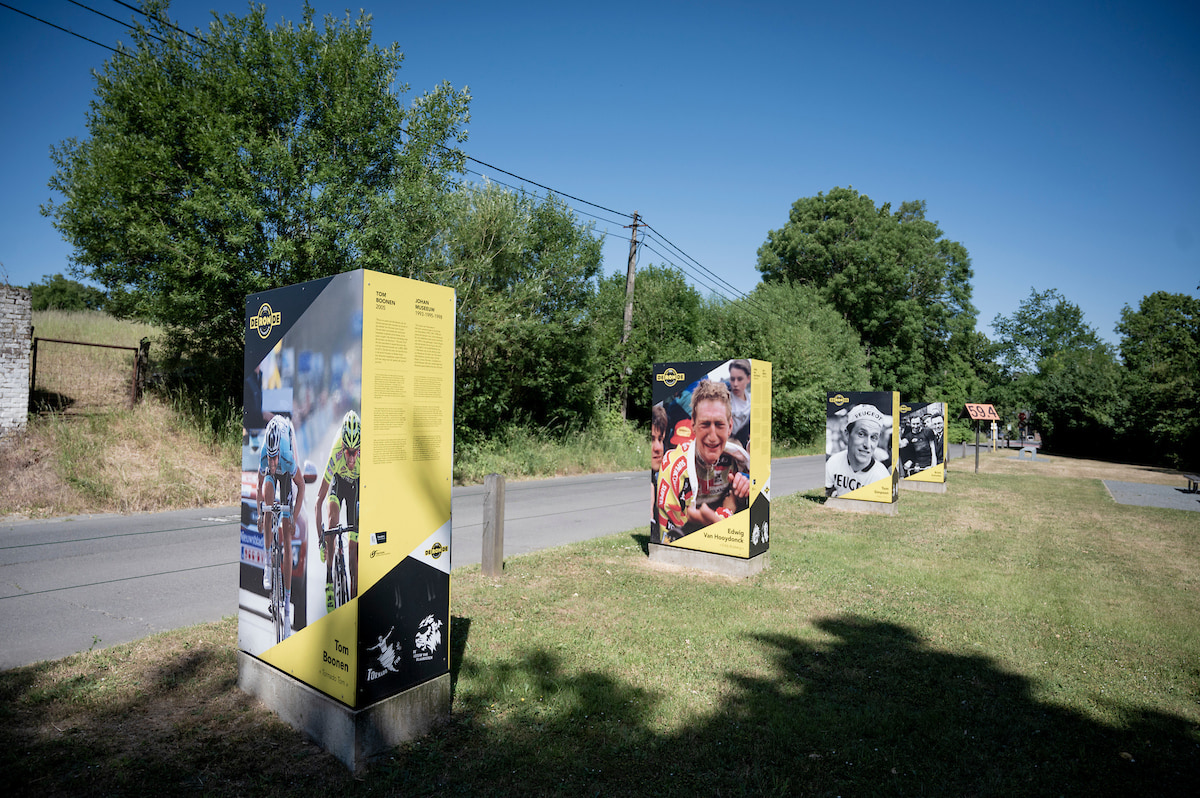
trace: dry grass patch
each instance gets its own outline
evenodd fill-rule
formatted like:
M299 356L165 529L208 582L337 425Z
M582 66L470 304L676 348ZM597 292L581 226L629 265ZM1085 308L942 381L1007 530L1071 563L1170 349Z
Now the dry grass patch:
M33 418L26 431L0 444L0 516L44 517L97 512L133 513L206 506L221 506L236 503L239 494L240 466L239 454L234 447L182 422L179 415L159 397L148 396L134 408L87 415L52 415Z
M980 464L980 473L1015 475L1029 475L1033 473L1042 478L1068 478L1110 480L1140 483L1184 486L1182 472L1166 468L1133 464L1115 463L1071 457L1049 453L1039 453L1037 461L1018 460L1015 451L1002 451L981 453ZM973 471L973 458L954 461L955 470L966 470L956 465L961 462Z

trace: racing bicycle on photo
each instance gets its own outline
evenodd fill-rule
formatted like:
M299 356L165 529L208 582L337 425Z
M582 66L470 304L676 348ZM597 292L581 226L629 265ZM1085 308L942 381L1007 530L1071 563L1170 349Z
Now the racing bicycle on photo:
M350 525L341 525L324 531L324 535L333 537L336 541L333 552L328 552L327 556L333 556L333 570L334 608L341 607L350 600L350 583L349 574L346 563L344 536L354 530Z
M285 597L283 577L283 563L282 506L277 501L272 507L272 533L273 543L264 567L271 568L271 584L269 614L272 618L275 636L275 643L281 642L287 636L286 621L286 609L284 605Z

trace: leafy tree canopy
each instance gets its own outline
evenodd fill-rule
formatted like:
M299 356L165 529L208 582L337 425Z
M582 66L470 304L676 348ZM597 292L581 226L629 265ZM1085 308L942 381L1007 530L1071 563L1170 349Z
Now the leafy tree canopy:
M871 378L866 355L853 328L809 286L792 283L761 283L749 296L741 301L711 304L704 313L697 354L702 360L744 357L772 362L772 425L774 438L806 443L823 439L826 421L826 393L830 390L866 390Z
M1200 370L1200 299L1182 294L1157 292L1142 298L1137 310L1125 306L1116 329L1121 336L1120 351L1128 372L1128 388L1130 399L1130 424L1140 438L1143 454L1178 467L1200 467Z
M702 298L677 268L652 265L636 271L632 327L629 339L622 345L627 275L623 272L616 272L601 279L592 309L597 348L602 360L598 374L601 384L601 402L616 408L625 390L629 417L648 423L652 396L651 370L654 363L695 360L701 333Z
M785 227L771 232L758 252L758 267L765 282L793 281L812 288L856 329L869 356L873 387L900 391L909 396L924 396L964 366L951 357L953 337L970 335L974 330L976 311L971 302L971 264L966 248L945 238L935 222L925 219L925 201L905 202L893 213L889 203L877 208L870 198L850 188L838 188L794 202Z
M265 5L251 5L247 16L216 18L202 37L188 38L166 19L167 2L153 0L143 5L153 21L133 34L134 47L114 55L96 75L96 96L87 115L88 138L67 140L51 152L57 168L49 183L62 197L41 209L74 246L73 270L107 288L113 312L148 319L166 327L170 351L227 398L237 395L245 295L361 267L419 277L430 257L444 197L463 168L463 154L449 146L464 140L469 95L443 84L405 106L400 102L408 87L396 81L403 57L395 46L374 46L369 16L325 19L321 28L307 5L302 22L267 26Z
M1040 369L1042 363L1055 354L1064 351L1095 347L1101 343L1095 329L1084 323L1082 309L1070 302L1056 289L1039 292L1032 288L1030 296L1022 302L1017 311L1009 316L997 315L991 324L997 336L998 359L1013 372L1034 372Z
M1127 408L1124 375L1112 349L1100 340L1095 330L1084 322L1082 310L1055 289L1043 292L1033 291L1010 316L997 315L992 324L998 335L996 349L1011 381L1003 393L1009 405L1032 409L1034 425L1041 431L1044 441L1058 452L1092 455L1111 450Z
M55 309L62 310L103 310L107 298L103 291L67 278L60 273L52 276L47 275L38 283L33 283L28 287L31 292L32 310L39 311Z
M601 260L601 241L556 198L541 200L490 184L460 188L449 205L446 229L436 238L435 254L425 277L457 289L457 394L456 425L460 437L492 433L513 422L579 428L587 424L596 408L595 345L588 313Z

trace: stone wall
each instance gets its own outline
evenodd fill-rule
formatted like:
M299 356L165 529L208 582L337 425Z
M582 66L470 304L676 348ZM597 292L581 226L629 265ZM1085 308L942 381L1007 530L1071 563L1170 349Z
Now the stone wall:
M0 437L14 431L24 429L27 421L29 402L30 360L32 327L31 292L27 289L0 284Z

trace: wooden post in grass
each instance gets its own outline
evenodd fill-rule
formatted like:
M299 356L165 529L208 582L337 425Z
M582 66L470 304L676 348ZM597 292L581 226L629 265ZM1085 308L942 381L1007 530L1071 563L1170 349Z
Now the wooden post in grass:
M492 473L485 477L485 487L483 513L482 558L482 572L485 576L496 577L502 575L503 565L503 539L505 496L505 480L503 475Z
M979 470L979 457L980 435L980 426L978 420L975 423L975 473L977 474Z

